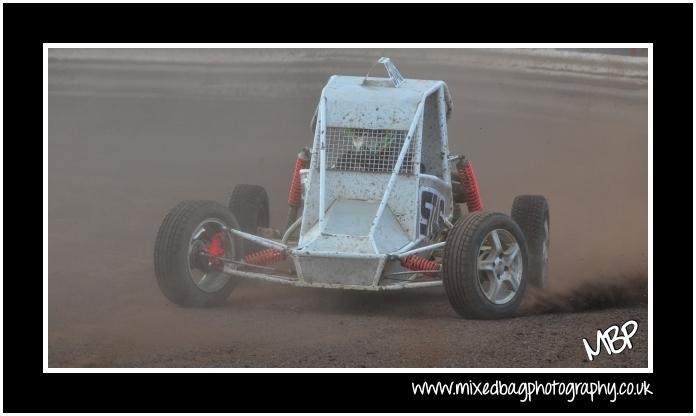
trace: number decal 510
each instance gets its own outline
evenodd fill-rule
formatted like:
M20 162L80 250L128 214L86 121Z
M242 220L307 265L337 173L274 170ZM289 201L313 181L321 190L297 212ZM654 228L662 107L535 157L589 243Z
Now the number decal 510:
M445 227L445 199L439 191L433 188L427 187L421 187L419 208L420 212L419 221L419 234L428 238L433 236L440 232Z

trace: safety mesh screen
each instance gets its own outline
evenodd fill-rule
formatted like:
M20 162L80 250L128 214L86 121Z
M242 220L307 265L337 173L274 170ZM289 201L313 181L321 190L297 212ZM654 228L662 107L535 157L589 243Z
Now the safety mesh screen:
M350 128L328 127L326 134L326 155L327 169L368 172L392 172L394 168L407 135L407 131L401 130ZM414 172L414 146L415 140L412 140L406 154L400 170L401 174ZM314 160L319 160L318 153Z

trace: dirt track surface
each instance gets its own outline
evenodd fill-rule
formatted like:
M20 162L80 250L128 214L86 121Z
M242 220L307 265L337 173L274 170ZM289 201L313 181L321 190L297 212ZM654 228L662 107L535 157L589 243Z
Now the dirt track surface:
M548 196L552 213L551 289L546 293L529 293L516 318L492 322L462 320L451 309L442 288L394 293L362 293L293 288L243 280L223 307L187 310L167 302L155 283L152 260L154 238L164 214L181 199L213 199L224 203L236 182L265 185L271 196L271 219L274 226L283 224L289 176L298 148L311 142L309 122L323 84L332 73L362 74L382 51L358 52L217 52L171 60L171 55L149 54L157 63L133 60L75 59L49 59L49 278L49 367L645 367L647 363L647 85L636 65L612 62L610 72L576 63L562 70L544 55L523 59L513 54L504 58L468 51L429 52L427 60L415 50L389 53L406 77L446 80L456 104L449 128L451 151L466 154L475 164L487 209L507 212L515 194L540 193ZM581 339L594 340L597 331L633 319L640 325L629 350L588 362Z

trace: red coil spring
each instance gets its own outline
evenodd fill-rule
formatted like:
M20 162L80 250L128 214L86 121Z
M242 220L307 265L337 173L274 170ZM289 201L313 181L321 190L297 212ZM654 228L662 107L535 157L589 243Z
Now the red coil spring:
M401 264L402 266L415 271L435 271L439 270L438 264L424 257L417 255L411 255L401 259ZM429 276L433 276L433 273L424 273Z
M302 156L298 156L294 166L289 192L288 199L288 206L295 207L299 206L301 195L301 183L300 170L306 168L308 160L304 159Z
M457 164L457 169L465 195L466 195L467 200L466 204L469 212L483 211L483 203L481 197L478 183L473 166L468 160L460 160Z
M265 265L275 263L284 260L286 257L285 252L270 248L251 253L246 255L244 259L246 263L250 264L259 265Z

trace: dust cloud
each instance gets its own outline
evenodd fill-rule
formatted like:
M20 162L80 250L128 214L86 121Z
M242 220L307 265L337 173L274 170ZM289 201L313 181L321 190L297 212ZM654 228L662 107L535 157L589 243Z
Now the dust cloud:
M530 291L521 315L546 314L641 305L647 295L647 181L648 151L647 64L638 58L593 59L589 65L569 52L567 57L520 51L427 50L169 50L49 50L48 144L49 348L51 365L128 365L174 348L235 345L235 361L226 364L290 365L274 355L283 349L299 352L308 338L330 347L347 333L357 339L386 340L412 351L395 328L419 338L451 340L455 325L472 325L484 332L490 327L456 320L446 325L450 332L423 334L423 323L435 330L443 318L455 318L443 293L430 291L396 294L373 301L371 295L357 295L359 304L375 305L366 312L343 313L333 300L344 295L251 283L240 284L225 307L216 311L196 311L172 307L158 290L153 273L152 252L156 232L166 212L182 199L212 199L224 203L236 183L264 185L270 195L272 227L283 227L286 216L286 196L295 155L312 140L309 123L323 85L331 74L363 75L379 56L390 56L405 77L446 80L455 103L448 131L451 152L467 155L476 169L486 209L508 213L517 194L543 194L549 199L551 214L550 286L547 292ZM424 350L443 352L431 365L462 365L449 360L445 343ZM573 319L573 327L604 325L603 316ZM374 365L401 365L378 354ZM374 322L379 322L380 337L371 332Z

